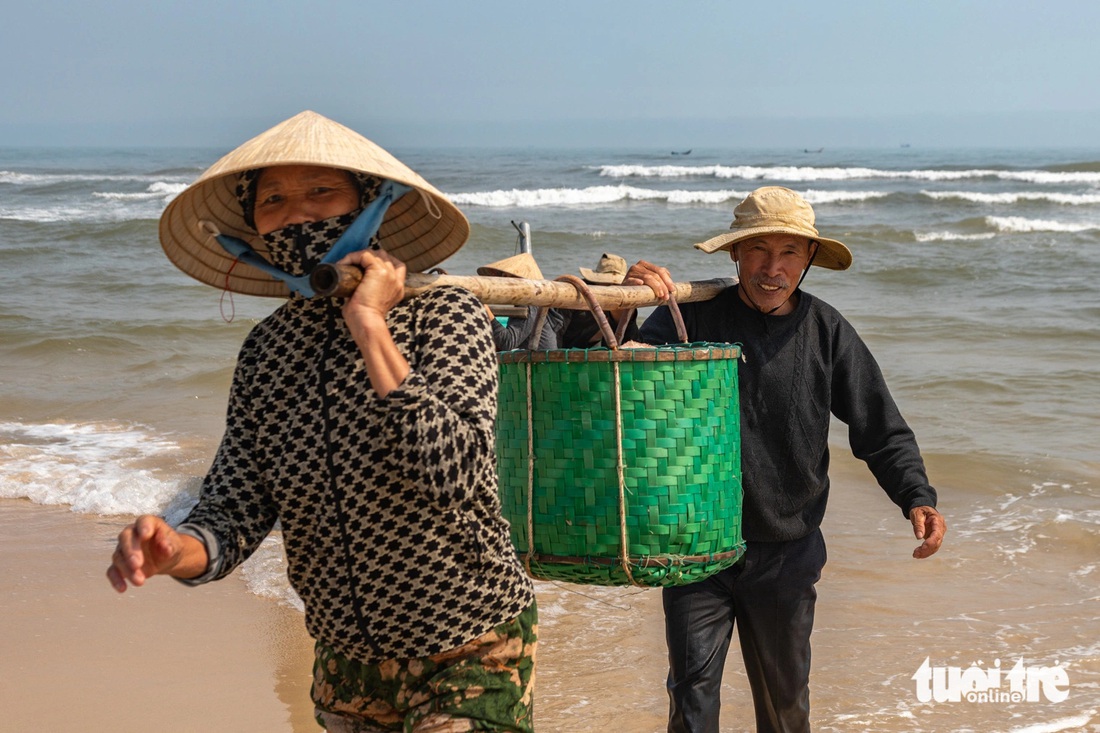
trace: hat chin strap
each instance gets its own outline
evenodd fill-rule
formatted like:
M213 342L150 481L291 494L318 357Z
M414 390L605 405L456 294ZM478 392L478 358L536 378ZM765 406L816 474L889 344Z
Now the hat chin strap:
M377 232L390 205L413 188L387 179L380 188L378 196L365 207L321 260L321 264L333 264L348 254L368 248L371 239ZM199 224L204 230L212 234L223 249L237 260L264 272L287 285L290 290L308 298L314 297L315 293L309 282L309 275L294 276L271 264L255 251L247 242L233 236L221 234L211 222L203 221Z
M741 291L757 311L765 315L771 315L781 308L785 305L801 285L808 273L821 246L813 239L810 244L816 244L807 264L798 282L795 287L784 301L767 312L754 300L747 289L741 287ZM739 261L735 259L735 268L739 282L741 281Z

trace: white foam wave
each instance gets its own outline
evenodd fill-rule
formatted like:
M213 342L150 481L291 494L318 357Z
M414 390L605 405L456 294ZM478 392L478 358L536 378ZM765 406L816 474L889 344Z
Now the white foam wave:
M24 185L37 186L70 183L103 182L133 182L142 183L149 182L154 183L166 180L164 175L121 174L117 175L107 174L83 174L69 173L61 174L39 173L26 173L2 170L0 174L0 184ZM172 183L181 183L188 184L193 178L181 176L169 176L167 180Z
M921 191L921 194L935 200L960 200L976 203L992 205L1010 205L1028 201L1053 203L1063 205L1091 205L1100 204L1100 193L1090 194L1050 193L1043 192L993 193L968 192L963 191Z
M1053 232L1074 233L1100 229L1100 222L1090 222L1072 223L1050 220L1030 219L1022 217L997 217L991 216L984 219L987 225L1001 232L1012 233L1047 232Z
M811 204L856 203L883 198L890 195L886 192L858 191L827 191L808 189L801 192L805 200Z
M945 181L977 179L990 179L1043 184L1079 183L1100 184L1100 172L1054 172L1037 170L1013 171L990 169L944 170L891 170L857 167L745 166L711 165L690 166L676 165L603 165L596 168L601 176L616 178L683 178L692 177L753 180L779 180L797 182L863 180L867 179Z
M914 234L916 241L921 242L948 241L978 241L991 239L997 236L993 232L969 234L964 234L948 231L941 231L939 232L917 232Z
M0 208L0 220L17 221L31 223L95 223L118 222L135 220L158 219L164 207L158 202L137 202L139 206L105 206L81 208L73 207L32 207Z
M690 190L659 190L622 185L614 186L597 186L580 189L566 188L522 190L518 189L450 194L449 198L457 205L496 207L521 207L525 208L603 205L632 201L661 202L672 204L719 204L742 200L749 191L724 190L712 191ZM866 201L888 195L881 192L849 191L810 191L805 192L806 199L813 204Z
M111 200L130 201L160 200L167 204L189 185L185 183L173 183L158 181L147 187L146 191L134 193L116 192L92 192L93 197Z
M1011 729L1010 733L1056 733L1069 730L1082 728L1089 724L1096 712L1095 710L1089 710L1082 714L1058 719L1048 722Z
M255 552L241 567L242 576L251 592L258 596L274 600L285 606L304 612L304 603L290 585L287 576L287 564L281 535L277 533L266 537Z
M91 219L91 214L87 209L59 206L53 207L30 207L0 208L0 220L18 221L33 223L54 223L78 221L87 221Z
M92 193L99 201L89 201L83 205L69 205L0 207L0 220L6 220L33 223L100 223L158 219L167 204L179 191L162 190L137 193Z
M537 189L527 190L518 189L452 194L448 196L455 204L491 207L521 207L570 206L614 203L624 201L640 201L669 200L679 193L677 203L718 203L728 200L732 196L731 192L713 191L685 192L665 192L621 185L617 186L597 186L580 189L570 188ZM691 201L693 195L698 197Z
M33 223L62 223L81 222L96 223L151 219L158 219L166 205L187 187L187 183L160 179L152 181L142 192L91 192L91 199L81 198L73 203L38 206L22 206L0 207L0 220L9 220Z
M103 515L125 515L164 512L171 522L180 519L197 499L197 488L188 482L160 478L147 467L150 460L161 458L178 450L178 443L141 427L96 423L70 424L41 424L0 423L0 498L20 498L44 505L69 505L74 512Z

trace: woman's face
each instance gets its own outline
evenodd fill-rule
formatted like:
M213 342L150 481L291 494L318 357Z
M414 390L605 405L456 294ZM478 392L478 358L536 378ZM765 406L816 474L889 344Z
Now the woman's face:
M265 168L257 178L255 206L253 219L258 233L264 235L290 225L313 222L352 212L360 206L360 191L352 175L345 170L311 165L287 165Z

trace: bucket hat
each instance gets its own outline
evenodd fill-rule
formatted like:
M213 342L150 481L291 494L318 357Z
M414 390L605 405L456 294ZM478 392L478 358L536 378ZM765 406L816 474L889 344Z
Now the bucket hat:
M217 161L167 206L160 219L159 236L166 255L182 271L203 283L240 293L284 298L290 294L287 285L269 274L238 260L220 245L210 231L210 224L222 234L244 241L263 257L267 249L255 230L247 224L236 191L239 175L248 170L291 164L325 166L378 177L413 188L390 204L378 229L380 247L404 262L411 273L431 268L457 251L469 237L469 225L464 215L433 186L378 145L346 127L312 111L304 111L249 140Z
M521 253L511 257L477 268L477 273L482 276L497 277L510 277L534 280L543 280L544 278L533 256L529 253Z
M730 249L734 243L750 238L775 234L788 234L805 237L819 243L819 248L812 264L835 270L846 270L852 263L852 252L841 242L820 236L815 226L815 215L811 206L799 193L785 187L769 186L756 189L735 207L731 232L719 235L693 246L707 253Z
M578 268L583 279L589 283L600 284L610 284L617 285L621 283L627 272L627 265L625 259L615 254L604 253L594 270L582 267Z

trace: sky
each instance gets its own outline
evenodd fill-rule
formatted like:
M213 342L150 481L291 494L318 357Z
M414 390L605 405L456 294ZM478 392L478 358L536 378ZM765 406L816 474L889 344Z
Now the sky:
M511 1L241 0L125 0L100 2L0 0L4 20L0 28L0 146L232 146L306 108L354 128L384 146L654 146L885 146L1095 147L1100 137L1100 6L1095 0L843 0L744 2L740 0L595 0Z

